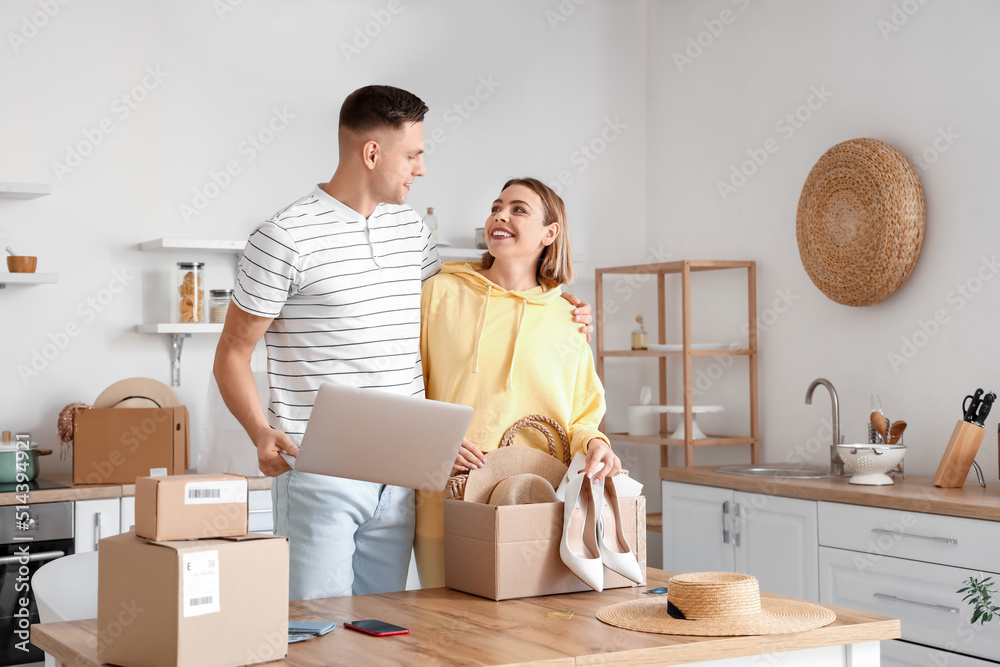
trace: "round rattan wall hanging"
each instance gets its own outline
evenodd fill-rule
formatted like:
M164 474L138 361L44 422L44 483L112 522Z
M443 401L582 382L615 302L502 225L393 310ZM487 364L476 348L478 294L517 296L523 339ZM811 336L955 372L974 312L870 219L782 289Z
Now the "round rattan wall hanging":
M885 142L868 138L860 138L837 144L822 156L809 173L799 201L796 227L798 247L804 268L815 285L830 299L847 306L868 306L885 300L900 288L914 267L922 244L925 222L925 210L921 185L913 167L901 153Z

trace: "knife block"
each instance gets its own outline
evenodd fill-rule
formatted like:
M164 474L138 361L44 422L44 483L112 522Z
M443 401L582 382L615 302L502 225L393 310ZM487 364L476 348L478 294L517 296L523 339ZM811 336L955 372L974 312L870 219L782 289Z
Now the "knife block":
M964 484L980 446L985 432L985 428L963 420L959 420L952 435L933 480L935 486L943 488L961 488Z

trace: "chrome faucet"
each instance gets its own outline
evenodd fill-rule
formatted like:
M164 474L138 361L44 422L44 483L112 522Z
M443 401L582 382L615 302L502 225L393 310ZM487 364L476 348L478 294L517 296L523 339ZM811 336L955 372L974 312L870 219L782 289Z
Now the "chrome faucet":
M812 404L812 398L814 390L817 386L822 385L827 388L831 398L832 406L832 442L830 452L830 471L832 475L839 476L844 475L844 464L837 452L836 445L841 444L843 440L840 434L839 409L839 402L837 393L834 387L830 381L824 378L815 379L809 386L805 398L805 404Z

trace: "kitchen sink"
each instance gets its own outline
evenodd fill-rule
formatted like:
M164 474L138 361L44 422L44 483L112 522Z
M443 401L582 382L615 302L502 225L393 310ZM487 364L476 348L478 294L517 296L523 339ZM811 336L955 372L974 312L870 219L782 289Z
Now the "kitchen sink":
M760 464L756 465L750 464L725 465L714 468L714 471L723 473L761 477L811 479L831 477L830 472L819 468L807 467L798 464L780 463L778 464Z

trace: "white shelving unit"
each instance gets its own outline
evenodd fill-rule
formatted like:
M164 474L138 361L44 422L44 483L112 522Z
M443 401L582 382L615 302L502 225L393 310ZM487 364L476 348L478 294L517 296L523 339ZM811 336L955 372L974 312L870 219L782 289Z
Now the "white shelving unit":
M184 339L196 334L217 334L222 332L224 325L216 323L154 323L136 325L136 333L170 335L172 344L171 355L171 386L179 386L181 382L180 365ZM168 252L172 253L191 252L229 253L236 255L237 261L244 249L246 242L241 240L159 238L138 244L139 250L147 252Z
M55 283L59 280L57 274L51 273L6 273L0 273L0 289L4 289L8 284L13 285L34 285Z
M44 183L24 183L6 182L0 181L0 198L19 199L32 199L52 194L53 190L52 184Z

